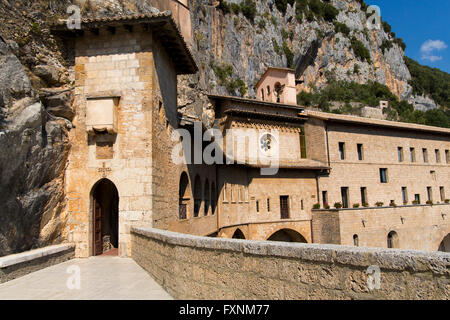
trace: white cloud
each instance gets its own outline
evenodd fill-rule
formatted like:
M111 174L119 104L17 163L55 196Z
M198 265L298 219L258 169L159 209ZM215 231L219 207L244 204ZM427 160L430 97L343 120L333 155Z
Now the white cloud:
M420 50L422 54L422 59L424 60L428 60L432 62L442 60L442 56L438 56L433 54L434 51L440 51L446 49L447 47L446 43L440 40L426 40L422 45Z

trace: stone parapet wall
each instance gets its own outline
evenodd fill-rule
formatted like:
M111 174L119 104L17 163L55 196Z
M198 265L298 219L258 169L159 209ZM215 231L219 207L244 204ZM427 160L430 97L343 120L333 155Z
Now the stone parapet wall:
M148 228L133 227L131 231L132 241L132 258L140 265L175 298L180 299L450 299L450 253L431 253L415 251L360 248L331 245L306 244L212 238L201 237ZM366 269L374 265L381 269L379 289L370 279ZM367 285L368 280L376 286L370 291Z
M59 245L55 245L16 254L5 256L0 258L0 284L20 277L25 275L63 262L75 258L75 246L72 244L61 244Z

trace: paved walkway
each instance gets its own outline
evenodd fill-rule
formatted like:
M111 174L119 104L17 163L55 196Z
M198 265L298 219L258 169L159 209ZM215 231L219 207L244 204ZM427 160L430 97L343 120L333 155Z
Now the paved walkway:
M57 299L66 300L88 300L92 299L107 300L126 300L130 299L137 300L152 300L173 299L149 275L146 271L129 258L104 256L84 259L75 259L53 266L38 271L2 284L0 286L0 299L39 300ZM77 283L76 271L79 271L80 289L76 289Z

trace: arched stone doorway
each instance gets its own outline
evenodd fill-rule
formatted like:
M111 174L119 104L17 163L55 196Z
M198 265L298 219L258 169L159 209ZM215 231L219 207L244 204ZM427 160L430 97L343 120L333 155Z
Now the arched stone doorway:
M290 229L282 229L278 231L272 234L267 240L270 241L295 242L304 243L307 243L306 239L298 232L294 230Z
M244 234L239 228L237 229L236 229L232 237L234 239L246 239Z
M102 179L93 187L91 195L92 195L92 219L93 241L93 249L92 253L94 256L108 252L117 254L118 245L119 241L119 196L118 191L114 184L109 179Z
M440 244L438 251L445 252L450 252L450 234L447 234L446 238L445 236L444 238Z

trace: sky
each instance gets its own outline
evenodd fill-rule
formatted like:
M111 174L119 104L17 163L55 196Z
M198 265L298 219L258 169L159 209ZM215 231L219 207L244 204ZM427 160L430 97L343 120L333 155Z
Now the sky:
M404 40L407 46L406 55L424 65L440 69L450 74L450 0L364 0L369 5L376 5L380 7L382 20L386 21L392 26L392 30L396 35Z

